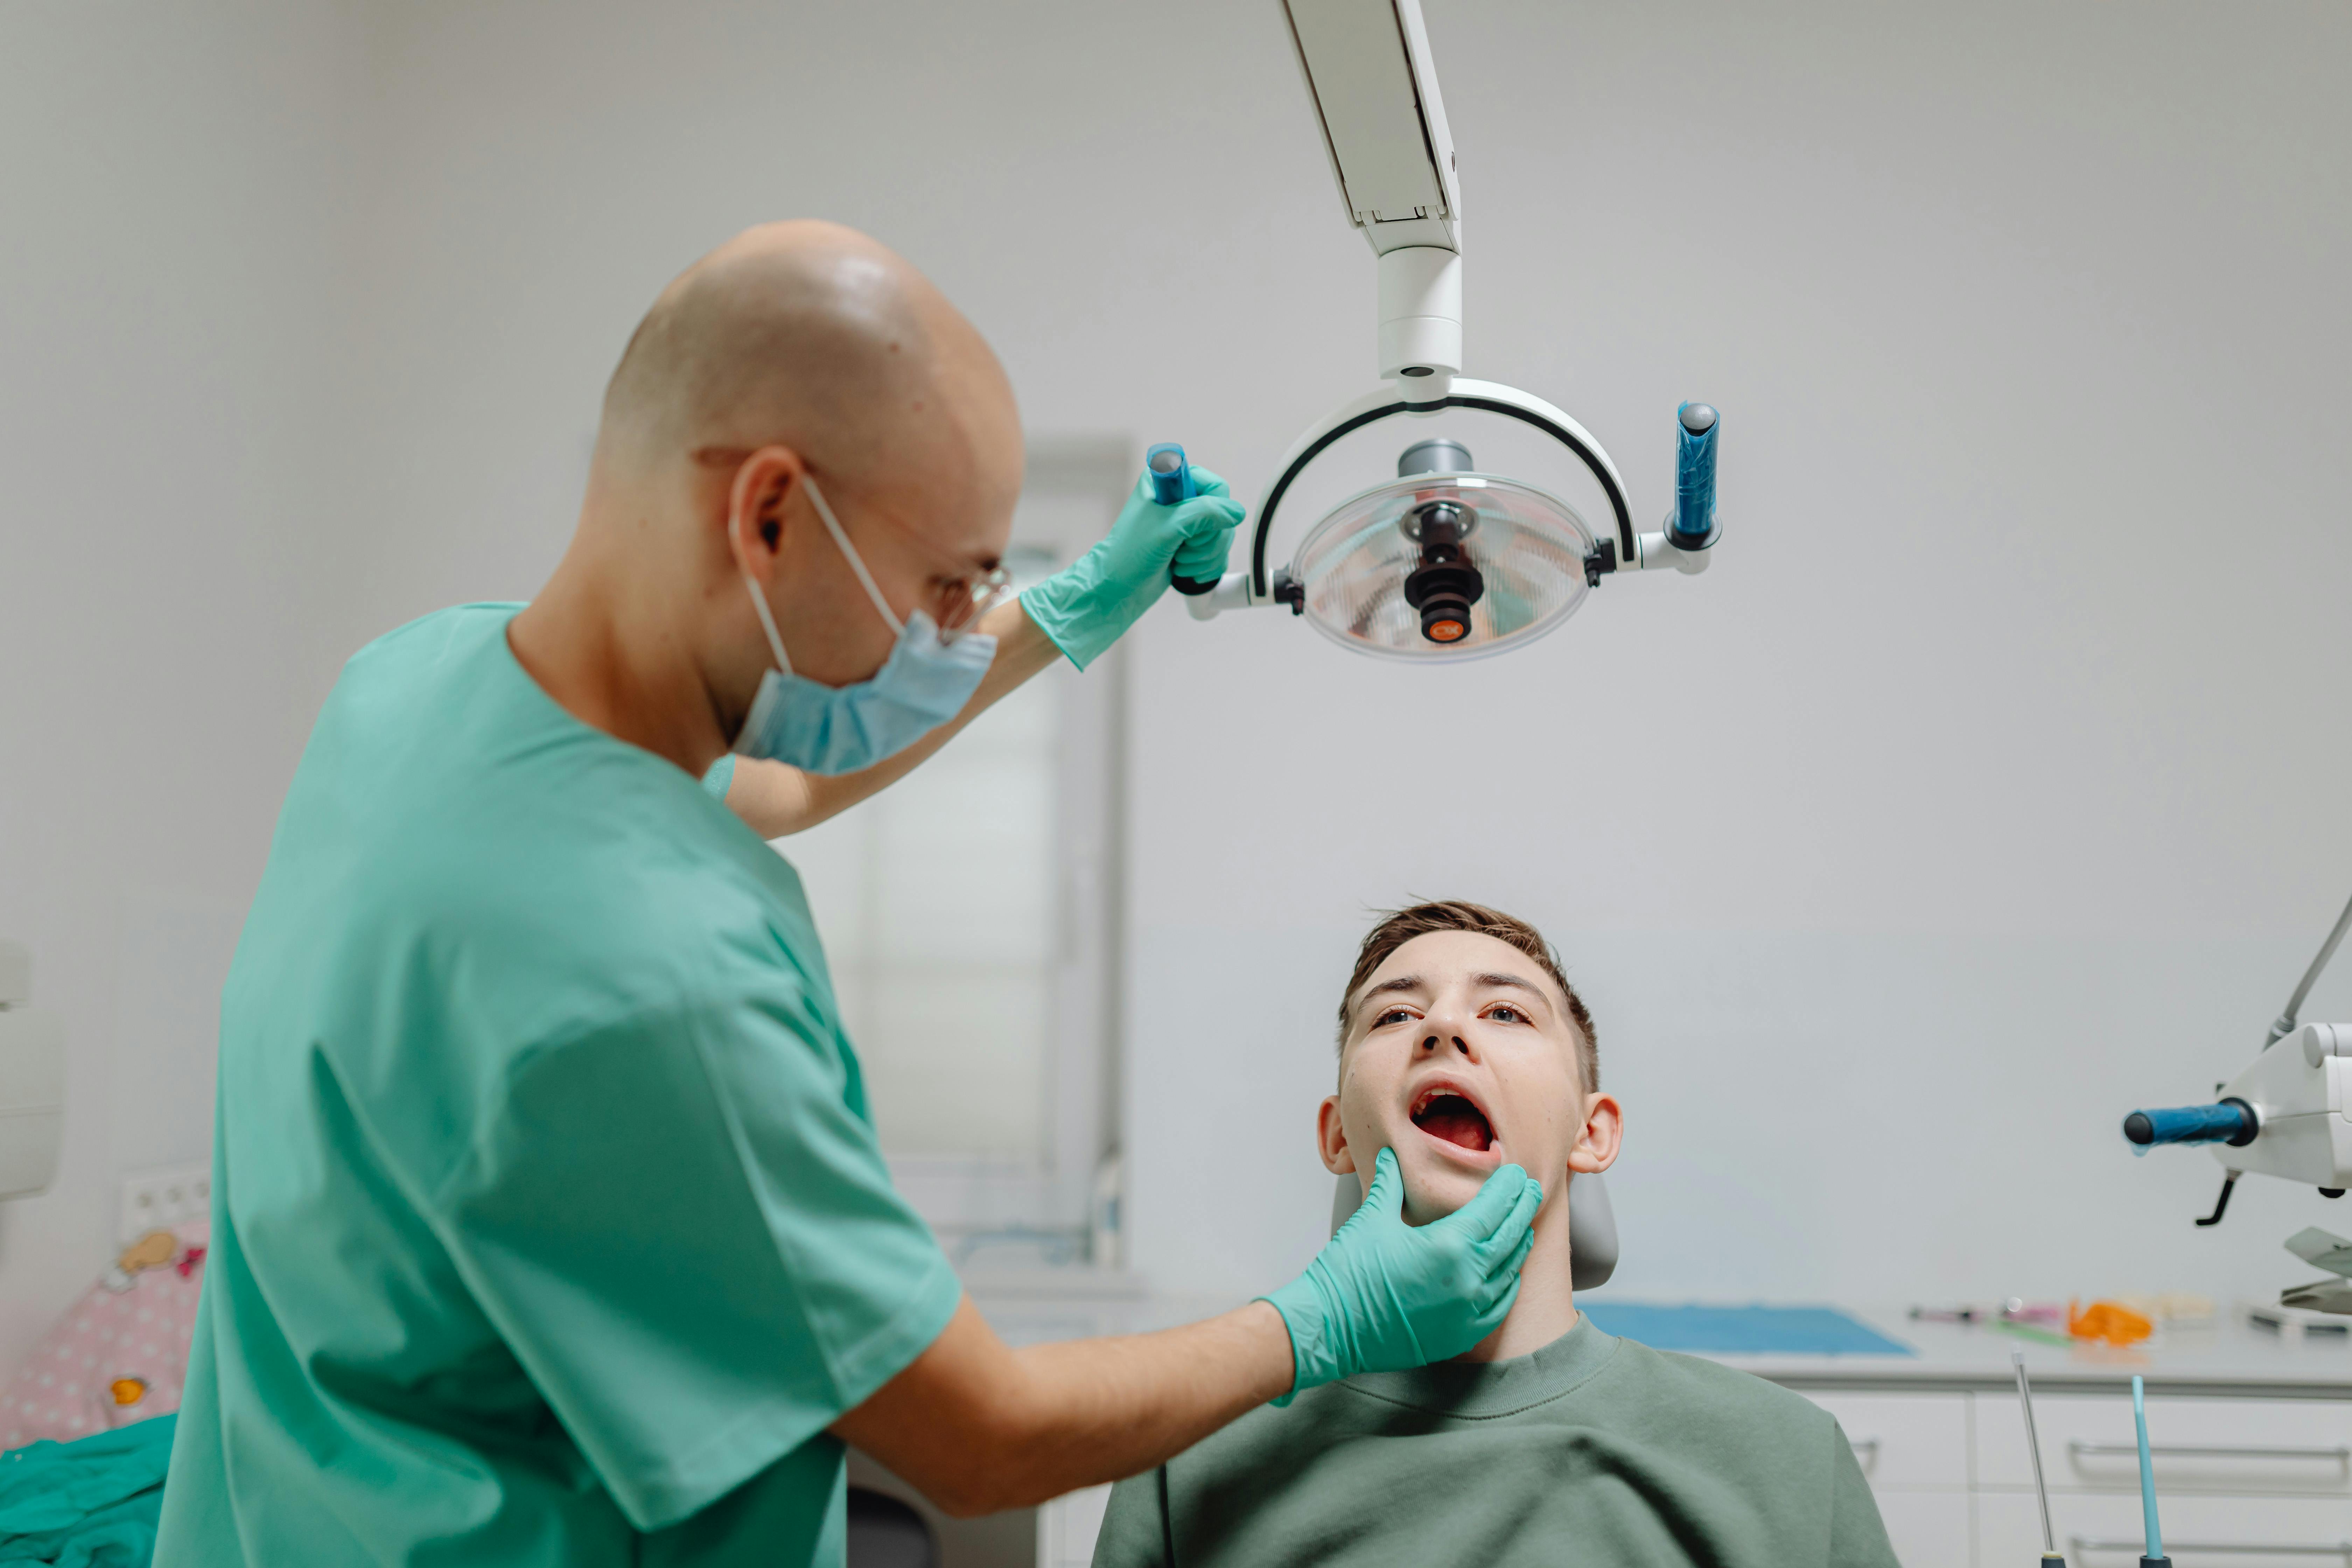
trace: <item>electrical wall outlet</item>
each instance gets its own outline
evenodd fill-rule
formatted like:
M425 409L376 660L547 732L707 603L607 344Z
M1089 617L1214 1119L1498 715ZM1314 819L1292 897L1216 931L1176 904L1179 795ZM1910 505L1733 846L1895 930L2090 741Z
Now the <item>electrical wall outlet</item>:
M207 1161L154 1168L125 1174L121 1184L116 1240L117 1247L128 1246L148 1232L209 1216L211 1164Z

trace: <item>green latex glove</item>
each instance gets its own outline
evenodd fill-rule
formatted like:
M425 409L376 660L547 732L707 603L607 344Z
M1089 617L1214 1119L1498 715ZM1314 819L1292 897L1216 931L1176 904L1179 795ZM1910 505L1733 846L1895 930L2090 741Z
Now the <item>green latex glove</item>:
M1244 517L1244 509L1231 500L1225 480L1195 464L1189 468L1199 496L1165 507L1153 500L1149 473L1142 474L1109 533L1070 567L1021 592L1020 601L1032 620L1081 669L1109 647L1170 585L1171 568L1191 579L1210 580L1223 575L1232 533Z
M1361 1372L1405 1370L1453 1357L1472 1348L1502 1323L1517 1296L1520 1267L1532 1245L1531 1224L1543 1198L1543 1186L1514 1163L1497 1169L1469 1204L1452 1215L1416 1229L1402 1221L1403 1184L1392 1150L1382 1148L1367 1198L1297 1280L1264 1299L1282 1314L1292 1339L1296 1370L1294 1389L1275 1403L1286 1405L1297 1392Z

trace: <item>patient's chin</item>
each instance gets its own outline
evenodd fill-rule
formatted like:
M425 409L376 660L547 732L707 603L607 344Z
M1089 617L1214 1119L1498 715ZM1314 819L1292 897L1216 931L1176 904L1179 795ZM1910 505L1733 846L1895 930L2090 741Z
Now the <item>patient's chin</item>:
M1406 1194L1403 1215L1408 1224L1421 1226L1446 1216L1466 1205L1480 1191L1481 1180L1472 1173L1428 1161L1418 1163L1419 1168L1404 1169Z

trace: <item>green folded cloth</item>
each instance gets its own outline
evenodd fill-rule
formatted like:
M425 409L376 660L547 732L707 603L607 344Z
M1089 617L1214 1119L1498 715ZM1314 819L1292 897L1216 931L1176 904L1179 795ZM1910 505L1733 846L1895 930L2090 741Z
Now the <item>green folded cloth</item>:
M0 1455L0 1563L50 1563L60 1568L143 1568L152 1559L176 1415L166 1415L67 1443L42 1441Z

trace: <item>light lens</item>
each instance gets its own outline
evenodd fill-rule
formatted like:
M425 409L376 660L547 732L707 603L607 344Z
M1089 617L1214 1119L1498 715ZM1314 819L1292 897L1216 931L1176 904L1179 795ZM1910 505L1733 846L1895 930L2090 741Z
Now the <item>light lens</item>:
M1424 662L1466 660L1520 646L1548 633L1572 614L1587 593L1586 560L1596 549L1594 535L1578 514L1561 500L1521 482L1488 474L1420 474L1382 483L1341 503L1310 531L1298 552L1292 573L1304 588L1304 614L1321 634L1355 651ZM1465 616L1451 613L1427 621L1406 595L1407 578L1424 564L1424 544L1405 531L1430 502L1450 502L1475 517L1461 533L1458 551L1481 579L1484 588Z

